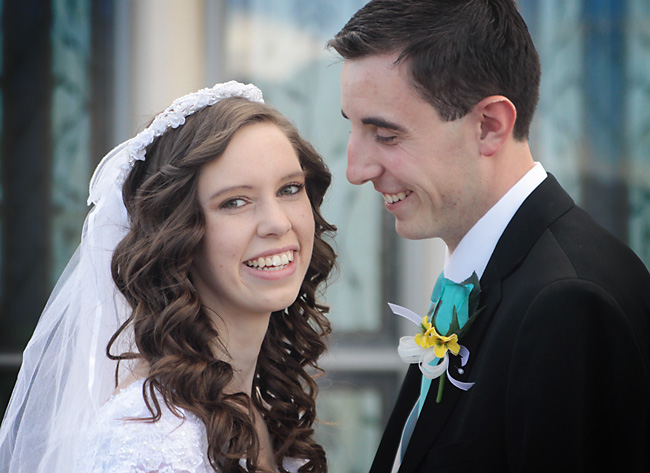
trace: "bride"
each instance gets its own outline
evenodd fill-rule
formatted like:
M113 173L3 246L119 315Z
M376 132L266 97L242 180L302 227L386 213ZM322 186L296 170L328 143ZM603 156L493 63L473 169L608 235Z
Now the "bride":
M0 431L0 470L8 472L159 472L169 473L307 471L326 472L325 451L312 439L317 387L311 375L318 372L316 361L325 349L324 339L330 331L326 307L316 301L316 291L334 266L335 254L323 236L336 230L321 217L320 206L331 177L321 158L282 114L262 103L261 93L255 86L229 82L178 99L142 132L113 150L99 165L91 181L89 203L94 204L84 225L80 246L56 286L23 357L21 370Z

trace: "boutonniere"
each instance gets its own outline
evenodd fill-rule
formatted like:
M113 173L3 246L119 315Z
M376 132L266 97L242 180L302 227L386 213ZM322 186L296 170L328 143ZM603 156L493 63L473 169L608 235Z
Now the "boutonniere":
M477 275L473 273L469 278L461 283L457 283L442 277L437 282L432 295L432 302L427 316L423 317L406 308L389 303L392 312L413 322L421 328L414 336L401 337L398 349L399 356L405 363L418 363L423 376L428 379L440 378L436 402L441 401L446 378L457 388L467 391L474 383L461 382L453 377L449 371L449 354L460 357L459 373L463 374L463 368L469 360L470 351L460 343L480 312L478 308L480 287Z

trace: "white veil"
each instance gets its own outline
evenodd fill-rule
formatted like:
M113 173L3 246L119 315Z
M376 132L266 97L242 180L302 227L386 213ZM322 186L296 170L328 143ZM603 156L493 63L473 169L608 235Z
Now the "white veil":
M185 123L185 117L224 98L236 96L263 103L261 91L254 86L231 81L178 98L144 130L135 137L121 144L107 154L98 166L91 180L88 204L94 204L84 223L80 244L57 283L24 352L22 365L0 431L0 470L4 473L73 473L80 437L94 419L97 409L106 402L115 388L116 363L105 355L109 339L128 317L131 309L116 287L111 277L110 264L114 249L127 233L129 224L121 193L122 183L136 160L145 160L145 148L157 137ZM127 344L131 350L128 331L120 343ZM125 376L129 370L120 369L120 373ZM117 353L125 345L116 346Z

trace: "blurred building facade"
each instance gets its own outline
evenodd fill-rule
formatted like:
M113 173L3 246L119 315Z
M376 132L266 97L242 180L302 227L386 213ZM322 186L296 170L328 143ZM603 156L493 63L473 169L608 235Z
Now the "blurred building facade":
M323 45L366 0L4 0L0 2L0 411L6 406L20 361L20 354L58 277L77 245L86 208L87 183L96 163L113 146L130 137L177 96L229 79L256 83L264 92L266 101L288 115L323 156L335 176L323 212L339 229L336 243L341 269L326 291L334 331L329 352L323 361L328 375L320 379L318 434L328 453L332 471L350 473L368 470L406 367L396 356L398 337L413 331L388 312L388 300L426 313L429 293L443 262L443 247L439 241L407 242L396 237L392 220L372 186L354 187L345 182L348 124L340 115L339 80L341 61ZM519 6L532 32L542 60L542 95L531 133L532 155L554 174L580 204L650 264L650 4L644 0L519 0Z

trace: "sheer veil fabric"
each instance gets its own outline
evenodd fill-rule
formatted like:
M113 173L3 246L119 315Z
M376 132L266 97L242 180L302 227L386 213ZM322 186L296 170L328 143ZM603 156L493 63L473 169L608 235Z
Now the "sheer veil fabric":
M84 223L80 244L57 283L24 352L22 364L12 396L0 429L0 471L8 473L74 473L81 436L93 422L99 409L109 399L115 388L116 363L106 357L106 347L110 338L130 313L130 308L116 287L111 277L110 264L114 249L128 231L129 223L121 192L122 183L135 161L145 159L145 148L158 136L183 124L187 116L224 98L236 96L263 103L261 92L254 86L231 81L178 98L142 132L109 152L96 169L90 184L89 204L93 205ZM127 347L133 351L131 334L127 331L113 350L118 352ZM129 367L122 364L119 371L121 380L130 372Z

